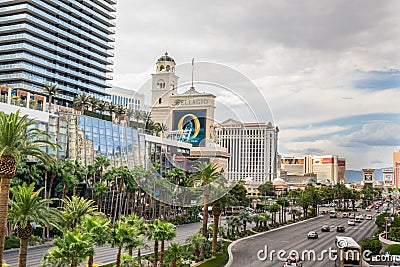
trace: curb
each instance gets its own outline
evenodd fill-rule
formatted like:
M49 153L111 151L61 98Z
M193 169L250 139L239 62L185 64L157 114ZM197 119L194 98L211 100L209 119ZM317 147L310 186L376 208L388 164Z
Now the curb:
M228 251L229 259L227 263L224 267L229 267L231 266L233 262L232 247L237 243L243 240L244 240L262 235L275 231L289 227L295 225L322 217L323 216L318 216L313 218L312 218L298 222L292 224L284 225L284 226L269 230L265 232L260 233L242 238L234 241L228 246Z

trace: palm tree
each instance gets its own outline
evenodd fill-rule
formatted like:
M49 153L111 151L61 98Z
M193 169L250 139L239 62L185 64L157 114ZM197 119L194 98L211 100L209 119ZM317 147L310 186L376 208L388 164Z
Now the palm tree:
M89 101L91 108L92 111L95 112L97 108L99 101L98 99L93 96L89 96Z
M51 106L53 99L53 98L60 90L57 85L53 84L48 84L50 85L45 85L42 89L43 92L48 96L49 100L49 112L51 112Z
M276 213L280 211L280 208L278 204L275 203L273 204L268 207L268 211L272 214L272 224L275 224L276 222Z
M208 240L200 233L196 233L186 239L186 242L190 243L190 246L193 248L194 254L197 258L198 256L199 258L200 252L203 248L207 247L207 244Z
M109 240L110 232L110 222L108 219L100 217L101 216L84 216L80 225L79 226L82 230L84 232L91 234L93 240L95 245L98 246L102 246ZM93 267L94 257L93 259L94 251L94 245L93 248L93 255L89 255L88 261L87 264L88 267Z
M57 209L49 208L48 205L53 201L49 199L41 199L40 194L44 187L41 188L35 192L33 183L29 187L25 182L23 185L19 185L10 189L13 196L9 203L10 207L10 211L7 218L12 221L17 227L17 234L20 239L19 262L19 267L25 267L26 263L28 248L28 239L32 234L33 228L30 222L33 222L49 226L51 225L55 225L60 221L61 217Z
M108 103L102 100L99 100L97 104L97 110L99 110L101 115L103 114L103 112L107 110L107 107Z
M300 217L302 213L301 212L301 211L296 209L292 209L291 208L290 213L292 217L292 220L295 221L296 219L296 217Z
M115 112L118 117L118 121L120 124L122 116L123 115L126 113L126 108L124 106L120 105L119 104L116 108Z
M207 235L208 209L209 193L209 188L207 185L217 179L220 175L217 164L216 164L212 162L206 163L208 162L200 162L196 167L195 169L194 180L200 181L203 188L203 197L204 205L202 232L203 236L206 237Z
M262 222L265 228L266 227L268 226L268 220L270 220L270 214L265 214L261 215L262 217L262 219L260 223Z
M142 118L142 112L139 110L134 110L133 115L133 117L136 121L138 125L139 120L143 119Z
M243 226L243 222L240 218L239 216L234 216L230 217L232 218L232 226L233 230L236 229L236 234L240 233L239 232L240 227L242 227Z
M161 240L160 259L160 267L163 267L164 265L164 254L165 246L164 242L167 241L171 241L175 236L176 238L176 232L175 227L173 224L165 222L161 222L160 226L159 227L159 239Z
M253 221L256 223L256 227L255 227L257 231L259 228L259 224L262 220L263 219L261 215L256 215L253 217Z
M57 238L54 242L54 247L50 248L48 252L43 256L41 263L41 267L65 267L63 266L78 267L82 263L86 261L89 256L93 255L95 243L90 233L84 232L83 233L81 229L77 228L72 231L66 229L62 231L63 237L61 238Z
M286 209L290 204L289 200L288 200L285 198L279 197L276 202L280 207L281 208L280 215L280 222L286 222Z
M128 249L128 253L131 257L133 253L133 248L137 248L137 247L142 244L138 244L141 243L141 237L143 237L145 233L146 227L144 223L144 219L137 216L137 214L133 213L128 216L124 216L123 215L122 220L129 228L134 229L134 234L133 234L129 237L128 237L126 246Z
M158 258L158 249L160 237L159 231L160 233L160 226L162 223L161 221L156 219L152 223L147 225L148 229L147 236L149 239L154 241L154 261L153 265L156 266L157 266Z
M7 223L8 209L8 204L11 178L14 177L16 170L16 163L24 156L33 156L44 162L51 162L55 160L41 149L44 146L48 146L56 150L56 146L47 140L51 137L33 126L37 125L35 120L28 120L28 115L20 116L20 112L18 111L7 116L4 112L0 112L0 177L1 181L0 194L0 261L2 264Z
M253 221L252 217L249 212L241 212L239 215L239 217L241 220L243 224L243 231L245 232L246 230L247 222L250 223Z
M110 240L112 247L117 247L118 249L117 255L116 258L116 267L120 267L121 259L121 255L122 249L126 243L126 237L133 233L130 231L128 226L124 223L120 221L116 221L114 224L114 228L111 232L111 236Z
M181 254L183 250L182 246L181 246L177 243L172 242L169 246L167 252L167 253L171 260L171 263L172 267L176 267L177 265L177 261L180 257Z
M134 112L136 112L131 108L127 108L126 111L125 116L127 117L128 127L130 124L131 118L134 116Z
M81 109L81 113L83 116L84 112L84 109L88 107L90 104L90 96L85 93L83 93L81 94L76 96L74 99L73 103L75 107L80 107Z
M113 120L113 115L116 111L117 107L118 106L112 103L109 103L107 107L107 111L108 111L111 117L112 122Z
M64 219L64 227L71 230L75 229L77 225L81 223L81 221L85 215L96 215L97 208L94 201L92 200L85 199L81 197L72 196L72 198L67 197L67 198L61 200L63 204L63 207L61 213Z

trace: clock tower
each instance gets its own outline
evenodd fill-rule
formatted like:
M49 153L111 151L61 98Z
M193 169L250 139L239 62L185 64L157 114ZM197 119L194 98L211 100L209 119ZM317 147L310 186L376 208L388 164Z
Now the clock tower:
M156 73L152 74L152 86L151 93L152 91L151 114L152 120L155 122L163 123L168 126L170 125L169 118L170 96L177 94L177 88L179 76L175 75L175 68L176 64L173 58L169 56L166 51L165 54L158 59L156 63Z

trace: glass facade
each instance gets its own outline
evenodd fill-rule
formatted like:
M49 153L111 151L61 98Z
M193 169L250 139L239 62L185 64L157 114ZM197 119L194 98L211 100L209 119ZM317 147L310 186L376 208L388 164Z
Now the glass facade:
M80 115L64 113L58 118L53 118L57 125L57 133L51 135L57 137L57 142L61 147L57 153L59 158L68 158L72 160L76 160L86 165L94 164L94 159L99 155L107 156L111 161L111 165L116 167L121 166L126 166L131 169L136 165L143 165L144 153L145 143L144 136L139 134L137 130L130 127L124 126L107 121L91 117ZM49 122L49 131L52 127L53 122Z
M0 79L0 84L6 84L15 89L20 89L33 93L42 93L42 88L50 83L57 84L62 91L55 96L59 105L71 107L74 95L85 92L103 100L107 94L106 89L112 87L107 81L113 78L107 74L113 71L109 66L114 63L109 58L114 56L111 51L114 47L111 43L113 42L115 11L116 2L111 0L90 0L86 1L70 0L0 0L0 68L1 72Z

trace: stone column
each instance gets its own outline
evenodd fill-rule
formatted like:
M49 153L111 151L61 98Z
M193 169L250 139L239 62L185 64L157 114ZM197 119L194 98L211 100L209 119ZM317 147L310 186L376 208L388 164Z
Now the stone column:
M29 110L30 107L30 99L31 101L30 96L31 95L30 92L27 92L27 98L26 102L27 101L26 106Z
M11 98L12 88L10 87L8 87L8 93L7 100L7 104L11 104Z

